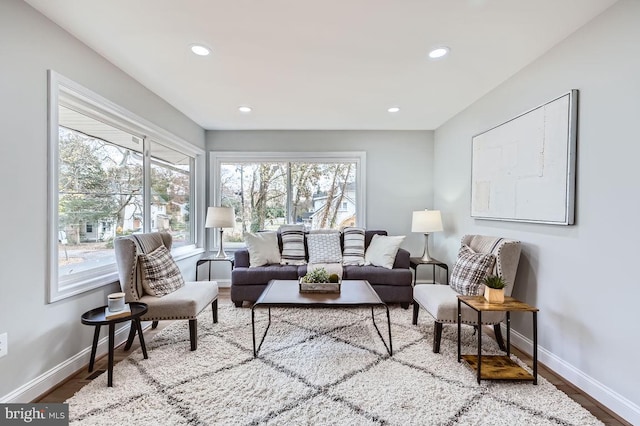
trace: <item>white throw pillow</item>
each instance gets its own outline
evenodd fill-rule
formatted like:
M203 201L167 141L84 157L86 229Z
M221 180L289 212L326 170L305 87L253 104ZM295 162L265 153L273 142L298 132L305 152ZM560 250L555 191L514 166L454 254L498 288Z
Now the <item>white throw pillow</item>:
M322 233L312 232L307 235L307 243L309 255L309 263L313 264L330 263L342 263L342 252L340 242L340 233L336 231L329 233Z
M244 234L244 239L249 253L250 267L257 267L269 264L273 264L280 263L281 259L276 232L260 232L258 233L248 233Z
M367 249L365 255L365 265L381 266L388 269L392 269L400 245L406 236L385 236L374 234L370 244Z

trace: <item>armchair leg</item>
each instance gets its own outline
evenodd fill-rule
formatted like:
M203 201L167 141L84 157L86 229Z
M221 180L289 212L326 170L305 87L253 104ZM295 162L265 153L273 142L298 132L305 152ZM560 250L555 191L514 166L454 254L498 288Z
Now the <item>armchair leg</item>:
M419 305L415 300L413 303L413 316L412 323L413 325L417 325L418 316L419 312Z
M218 299L215 299L212 303L213 322L214 323L218 323Z
M152 321L152 329L156 329L159 323L159 321Z
M440 349L440 343L442 334L442 330L443 324L439 322L435 322L434 325L434 331L433 348L433 352L435 353L439 353Z
M196 319L192 319L190 320L189 321L189 327L190 339L191 351L195 351L197 348L197 321Z
M501 331L501 329L500 324L494 324L494 332L496 340L501 350L506 352L506 348Z
M131 322L130 331L128 336L127 341L124 347L125 352L126 351L130 349L133 343L136 333L136 329L137 327L133 320Z

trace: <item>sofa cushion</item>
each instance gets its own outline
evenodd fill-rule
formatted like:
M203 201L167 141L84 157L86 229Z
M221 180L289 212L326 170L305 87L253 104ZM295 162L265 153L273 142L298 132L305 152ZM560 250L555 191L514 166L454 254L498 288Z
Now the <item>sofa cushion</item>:
M280 263L284 265L301 265L306 263L305 258L304 229L304 225L282 225L279 230L281 236L282 244L281 261Z
M388 269L392 269L399 247L406 236L388 236L374 235L365 253L365 265L381 266Z
M142 285L145 293L151 296L160 297L164 296L177 290L184 286L185 282L177 265L173 259L168 249L163 244L150 253L142 254L138 256L142 273Z
M271 279L292 280L298 280L298 268L306 268L306 265L301 266L273 264L274 265L268 265L250 268L234 268L232 271L232 285L266 285Z
M342 263L342 251L340 243L340 232L321 233L311 232L307 236L307 243L309 255L309 263L315 264L328 263Z
M468 245L462 245L459 251L458 256L451 275L450 282L451 288L457 292L464 295L480 295L485 286L481 283L493 268L495 261L495 257L493 254L479 253L474 252Z
M410 269L388 269L376 266L359 266L349 265L343 267L343 280L366 280L372 285L406 286L411 286L412 282L412 274Z
M259 232L257 233L246 233L244 236L245 241L249 254L250 268L262 266L267 264L280 263L281 259L277 236L275 232Z
M343 265L364 265L365 261L365 232L364 228L352 227L346 227L343 231Z

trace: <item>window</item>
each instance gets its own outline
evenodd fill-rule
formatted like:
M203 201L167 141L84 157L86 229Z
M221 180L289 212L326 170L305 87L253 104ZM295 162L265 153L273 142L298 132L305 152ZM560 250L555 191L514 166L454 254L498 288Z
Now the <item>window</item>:
M191 216L194 206L196 161L204 162L203 152L198 149L67 79L50 71L50 148L49 199L53 218L50 233L50 265L49 302L117 281L113 240L119 236L142 232L167 231L173 235L173 248L188 250L196 248L196 234Z
M261 230L276 230L282 224L304 224L307 229L340 229L346 226L364 226L364 172L365 154L360 152L354 153L237 153L221 152L212 154L212 197L214 204L233 207L236 215L236 227L232 230L225 230L223 237L228 248L243 241L243 233Z

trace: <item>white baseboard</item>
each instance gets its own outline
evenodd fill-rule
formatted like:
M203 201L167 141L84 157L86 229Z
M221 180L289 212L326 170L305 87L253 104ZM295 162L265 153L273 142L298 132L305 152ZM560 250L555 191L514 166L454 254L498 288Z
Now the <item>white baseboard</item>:
M538 346L538 361L560 376L565 380L578 388L584 392L604 406L632 424L636 424L640 425L640 406L606 386L542 347ZM511 333L511 343L519 349L531 356L533 352L533 342L520 333L516 332L512 328ZM503 337L506 332L506 327L502 325Z
M29 403L57 386L66 379L89 364L90 359L91 345L77 354L61 363L6 395L0 398L0 403ZM115 347L126 341L129 333L129 326L119 328L115 333ZM99 340L96 354L96 358L100 357L108 352L108 335ZM148 327L150 323L145 326L144 328ZM102 329L107 330L107 326Z
M218 283L218 287L221 288L230 288L231 286L231 280L229 279L215 279L214 277L214 280Z

